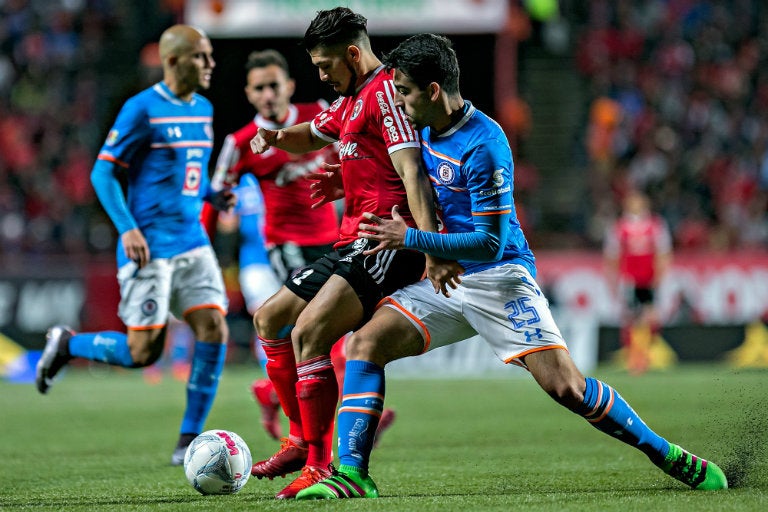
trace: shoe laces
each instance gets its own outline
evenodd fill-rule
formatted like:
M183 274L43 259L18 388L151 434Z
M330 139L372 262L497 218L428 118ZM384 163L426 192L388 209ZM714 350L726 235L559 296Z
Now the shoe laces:
M296 479L296 482L302 481L308 481L313 484L318 482L328 477L321 468L314 467L310 466L304 466L301 471L301 475Z

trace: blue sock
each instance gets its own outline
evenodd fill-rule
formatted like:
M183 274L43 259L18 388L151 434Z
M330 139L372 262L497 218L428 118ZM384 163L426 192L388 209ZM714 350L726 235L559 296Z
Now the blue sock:
M189 379L187 386L187 404L179 433L186 434L191 433L198 434L203 431L203 426L214 401L219 381L224 365L226 354L226 344L196 341Z
M127 342L127 335L123 333L114 331L105 331L96 333L78 333L71 337L69 341L69 351L72 356L129 368L134 366L134 365Z
M347 360L341 405L338 412L337 426L339 439L339 454L340 464L352 466L362 469L367 470L379 420L384 407L385 387L385 376L384 369L370 362L357 360Z
M650 429L622 397L613 388L598 380L591 378L586 378L586 389L584 395L584 401L581 408L578 412L597 429L628 444L637 448L647 455L655 463L659 463L664 460L669 450L669 443Z

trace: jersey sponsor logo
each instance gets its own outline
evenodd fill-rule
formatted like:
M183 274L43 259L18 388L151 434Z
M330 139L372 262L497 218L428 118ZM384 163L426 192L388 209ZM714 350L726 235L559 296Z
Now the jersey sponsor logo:
M339 108L343 101L344 97L339 97L333 102L329 108L329 112L335 112Z
M314 121L315 127L319 129L320 128L322 128L325 124L333 119L333 116L330 115L324 112L323 111Z
M503 185L504 181L503 170L501 169L496 169L493 174L492 179L493 182L496 187L500 187Z
M454 182L455 178L455 172L453 166L447 162L443 161L438 165L437 170L437 175L440 181L445 184L450 184Z
M354 105L352 114L350 120L355 120L359 115L362 111L363 107L363 101L362 99L358 99L355 103Z
M511 190L511 186L506 186L498 188L496 187L486 190L482 190L478 192L479 195L485 197L489 197L506 193Z
M112 146L118 141L119 137L119 131L115 129L112 129L109 133L106 139L106 145L108 146Z
M204 126L204 132L208 138L209 139L213 139L213 129L211 124L207 122Z
M141 305L141 311L143 315L148 316L154 315L157 312L158 308L157 302L153 299L146 299Z
M199 192L200 188L202 174L200 162L188 162L185 171L184 187L183 185L182 195L191 196L197 196Z
M339 158L343 159L346 157L358 157L357 150L357 146L359 145L355 142L344 142L339 147Z
M383 91L378 91L376 94L377 102L380 109L382 115L386 115L391 113L391 109L385 99L385 95Z
M200 159L204 158L204 152L202 149L198 148L189 148L186 152L186 156L187 160Z
M394 126L392 126L388 128L388 132L390 137L391 142L397 142L401 139L400 138L397 128Z

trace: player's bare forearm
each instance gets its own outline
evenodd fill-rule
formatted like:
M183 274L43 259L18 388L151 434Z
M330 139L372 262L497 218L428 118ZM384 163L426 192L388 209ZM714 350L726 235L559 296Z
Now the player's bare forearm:
M278 130L271 130L259 128L257 134L250 142L251 150L256 154L261 154L267 151L271 147L298 154L305 153L323 148L329 144L329 142L315 136L310 127L310 122L306 122L286 128L282 128Z

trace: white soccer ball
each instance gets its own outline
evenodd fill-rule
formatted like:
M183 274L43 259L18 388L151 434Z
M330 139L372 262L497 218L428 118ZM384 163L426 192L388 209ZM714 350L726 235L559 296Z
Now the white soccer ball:
M200 434L190 443L185 454L184 468L187 479L196 490L205 495L216 494L233 494L238 492L247 482L251 474L252 458L249 448L240 436L233 432L225 430L209 430Z

